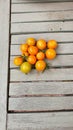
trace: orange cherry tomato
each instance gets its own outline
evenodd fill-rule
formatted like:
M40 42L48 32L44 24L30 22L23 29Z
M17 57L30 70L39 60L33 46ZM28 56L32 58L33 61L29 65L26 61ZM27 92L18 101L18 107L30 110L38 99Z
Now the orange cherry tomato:
M16 66L20 66L23 62L23 58L21 57L15 57L14 59L14 63Z
M47 49L46 52L46 58L50 60L54 59L56 56L56 51L53 49Z
M28 38L26 41L26 43L30 46L35 45L36 41L34 38Z
M27 52L28 50L28 44L24 43L26 44L21 44L20 47L21 52L24 54L24 52Z
M27 59L27 61L31 64L35 64L36 62L36 56L32 55L29 55Z
M56 41L54 40L49 40L47 44L47 47L50 49L56 49L58 45Z
M44 71L46 67L46 62L43 60L38 60L35 65L36 70L39 71Z
M36 55L38 52L38 48L35 46L29 46L28 50L29 54L34 55Z
M40 51L41 52L38 52L36 56L38 60L43 60L45 58L45 54L44 53Z
M43 39L41 39L37 41L37 47L41 50L42 50L46 48L46 41Z

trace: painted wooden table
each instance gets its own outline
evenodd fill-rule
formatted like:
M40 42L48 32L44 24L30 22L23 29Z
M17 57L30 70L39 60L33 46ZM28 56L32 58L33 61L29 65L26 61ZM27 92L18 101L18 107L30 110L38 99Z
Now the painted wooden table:
M0 130L73 130L73 2L68 0L59 0L61 1L55 0L11 0L13 1L7 0L0 0L0 76L1 74L0 83ZM13 59L16 55L20 55L19 45L24 42L27 37L33 37L37 39L43 38L47 40L50 39L54 39L58 41L57 58L54 60L49 62L51 66L49 70L47 70L43 73L39 73L34 70L30 73L27 75L23 74L15 67L13 63Z

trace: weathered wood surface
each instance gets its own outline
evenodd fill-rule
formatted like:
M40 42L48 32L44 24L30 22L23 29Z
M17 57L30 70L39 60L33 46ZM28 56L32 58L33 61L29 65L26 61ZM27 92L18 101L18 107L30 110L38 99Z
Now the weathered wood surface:
M62 43L60 44L58 44L58 48L56 50L57 54L72 54L73 52L73 43L64 43L66 44ZM11 45L11 56L18 55L22 54L21 53L20 49L20 45ZM26 42L25 40L24 43ZM20 44L22 44L21 42Z
M16 69L11 69L10 74L11 74L10 79L10 81L42 81L40 80L44 81L42 80L46 81L45 80L47 81L52 80L50 81L58 80L56 81L63 80L73 80L73 68L66 68L56 69L57 68L53 69L45 70L45 72L43 73L39 73L35 70L31 71L32 72L27 75L23 73Z
M8 117L8 130L15 130L13 129L18 130L24 130L22 129L31 130L73 130L73 112L59 112L57 113L39 113L41 114L37 113L30 113L22 114L24 113L20 114L22 113L18 114L9 114Z
M51 61L46 60L47 63L49 67L67 67L71 66L69 67L73 66L73 55L57 55L57 58ZM13 62L15 57L16 56L12 56L10 60L10 68L16 68L16 67ZM18 55L18 54L17 53L17 55Z
M52 32L69 32L73 31L73 21L71 22L72 21L68 22L70 21L66 22L44 22L40 23L42 22L38 23L22 23L12 24L11 34L12 32L12 34L17 33L17 34L20 33L33 33L36 32L34 33L38 32L40 33L41 32L49 32L47 33Z
M39 0L41 1L37 0L36 1L34 0L27 0L29 1L25 0L12 0L12 4L21 3L30 3L34 2L32 3L41 2L63 2L61 1L66 2L64 1L68 2L66 1L70 2L71 1L72 3L72 0Z
M8 57L9 51L9 18L10 10L9 12L10 5L10 1L8 0L0 0L0 130L6 130L6 126L7 112L7 89L8 85L7 87L8 83L8 59L9 55Z
M10 51L11 49L10 56L10 71L9 92L9 97L8 112L10 112L10 114L8 114L8 130L24 130L22 129L31 130L73 130L73 112L71 112L73 109L73 55L73 2L64 2L65 0L63 1L55 2L55 0L49 2L49 0L44 1L44 0L40 1L36 0L36 1L32 0L28 1L24 0L12 0L11 13L11 42ZM56 39L58 42L57 54L57 58L56 59L52 61L48 61L49 65L51 66L49 70L47 70L43 73L39 73L35 70L33 70L30 74L26 75L20 72L13 64L13 59L16 55L20 55L21 53L19 48L20 44L25 42L27 37L33 37L36 39L45 38L47 41L51 39ZM26 112L30 112L31 113L26 113ZM50 113L48 112L51 111Z
M9 96L12 97L16 97L31 96L58 96L59 95L60 96L73 94L73 82L42 82L44 83L40 82L39 83L37 82L28 82L26 83L22 82L20 83L10 83L10 87Z
M73 20L73 11L60 11L62 12L58 11L56 12L39 12L33 13L35 12L31 13L26 14L28 13L23 13L19 14L21 13L16 14L12 14L11 17L11 22L14 23L25 22L23 23L28 22L42 22L42 21L46 22L49 21L47 22L52 21L66 21L70 20L68 21Z
M37 39L43 38L47 40L54 39L55 39L59 42L63 42L68 43L69 42L73 42L73 33L72 32L66 33L62 32L64 33L60 32L58 33L36 33L38 34L34 33L33 34L29 33L27 34L13 35L11 37L11 44L19 44L24 43L24 40L25 42L28 37L33 37Z
M9 110L14 111L23 111L21 112L26 111L24 112L31 111L29 112L34 111L48 111L63 110L73 110L73 96L67 97L44 97L44 94L43 97L38 96L40 97L27 97L13 98L9 98Z
M11 8L12 13L23 12L35 12L40 11L38 12L43 11L56 11L61 10L59 11L64 10L62 11L67 10L73 10L73 3L71 2L65 2L67 3L63 2L59 4L60 3L50 3L46 4L48 3L42 3L41 5L41 1L40 3L34 3L30 4L32 3L27 4L27 7L26 4L12 4L12 10ZM33 7L33 8L32 9L32 7Z

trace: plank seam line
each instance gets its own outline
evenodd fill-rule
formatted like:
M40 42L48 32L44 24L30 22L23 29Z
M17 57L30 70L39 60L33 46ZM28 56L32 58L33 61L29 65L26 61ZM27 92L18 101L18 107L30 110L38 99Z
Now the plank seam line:
M38 21L29 21L17 22L11 22L11 24L16 24L25 23L23 24L28 23L43 23L54 22L52 23L57 22L72 22L73 20L73 19L63 19L59 20L48 20L40 21L42 20Z
M63 31L59 30L61 31L44 31L40 32L42 31L38 32L11 32L11 35L24 35L22 34L26 35L27 33L27 35L30 34L39 34L43 33L41 34L46 33L73 33L73 31Z
M34 113L32 114L37 113L48 113L48 112L50 113L54 112L52 113L57 112L73 112L73 109L67 109L69 110L65 109L61 109L63 110L45 110L41 111L43 110L37 111L38 110L32 111L26 111L28 110L24 111L25 110L21 111L9 110L8 111L9 114L16 114L19 113L17 114L25 113L23 114L28 113Z
M21 95L17 96L13 95L9 95L9 98L19 98L32 97L68 97L73 96L73 94L30 94L32 95L28 94L30 95L24 94L26 95Z
M9 5L10 3L9 16L9 51L8 64L8 81L7 94L7 114L8 112L9 99L8 94L9 96L9 87L10 83L9 85L10 79L10 58L11 46L11 0L8 2L10 2ZM7 118L7 124L8 122L8 116ZM7 125L6 128L7 130Z
M73 82L73 80L39 80L41 81L37 80L33 80L35 81L10 81L10 83L32 83L39 82L37 83L42 82Z
M62 42L64 41L60 42L58 40L58 44L70 44L68 43L73 44L73 41L68 41L70 42L66 41ZM17 43L16 45L16 43L12 43L11 46L15 45L19 46L17 45L21 45L21 43Z
M56 10L50 11L52 10L42 11L31 11L25 12L27 11L23 12L11 12L11 14L15 14L28 13L37 13L50 12L58 12L69 11L73 11L73 9L69 9L67 10L58 10L54 11Z
M73 54L73 53L69 53L65 52L67 53L57 53L57 56L63 55L65 56L69 55L67 56L72 56ZM22 54L11 54L10 57L20 56Z
M42 2L38 1L34 1L33 3L33 1L29 2L17 2L19 3L15 2L10 3L13 4L25 4L38 3L58 3L69 2L73 2L72 0L66 1L65 0L61 1L49 1L45 0L47 1L43 0L45 1L42 0Z
M69 68L73 68L73 66L49 66L49 69L64 69ZM19 67L14 67L13 69L13 67L9 69L14 70L19 70ZM35 70L34 68L33 70ZM49 64L49 63L48 62L48 64Z

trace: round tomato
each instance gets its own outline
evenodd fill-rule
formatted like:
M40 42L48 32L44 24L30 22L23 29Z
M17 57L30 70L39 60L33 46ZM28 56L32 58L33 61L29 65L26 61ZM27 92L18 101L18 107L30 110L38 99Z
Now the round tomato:
M29 46L34 45L35 45L36 41L34 38L28 38L26 41L26 42Z
M20 47L20 49L23 54L28 51L28 44L24 43L26 44L21 44Z
M41 39L37 41L37 47L41 50L42 50L46 48L46 41L43 39Z
M35 46L30 46L28 49L29 54L34 55L36 55L38 52L38 48Z
M50 49L56 49L58 45L56 41L54 40L49 40L47 44L47 47Z
M36 56L38 60L43 60L45 58L45 54L44 53L40 51L41 52L38 52Z
M33 55L29 55L27 59L27 61L31 64L35 64L36 62L36 57Z
M21 72L22 72L26 74L30 72L31 70L31 64L27 62L24 62L20 67Z
M53 49L47 49L46 52L46 58L50 60L54 59L56 56L56 51Z
M23 62L23 58L21 57L15 57L14 59L14 63L16 66L20 66Z
M46 62L43 60L38 60L35 65L36 70L39 71L44 71L44 70L46 67Z

